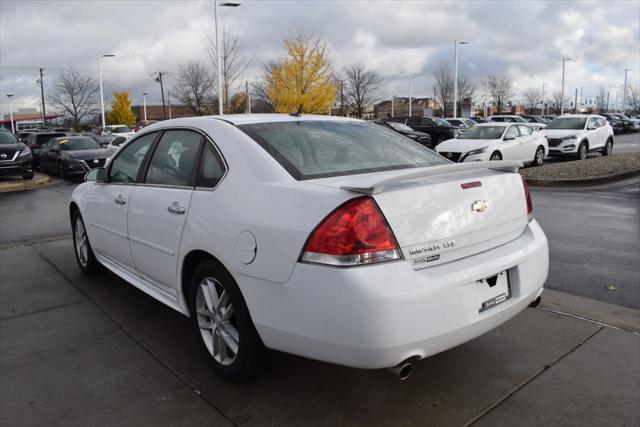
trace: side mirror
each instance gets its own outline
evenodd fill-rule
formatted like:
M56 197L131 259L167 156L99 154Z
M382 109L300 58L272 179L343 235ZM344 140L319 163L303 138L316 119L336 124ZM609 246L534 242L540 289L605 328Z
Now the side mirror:
M589 125L588 127L587 125L587 130L593 130L597 129L597 127L593 125Z
M515 137L511 136L507 137L509 136L505 136L503 139L504 141L515 140Z
M99 167L91 170L86 173L84 179L88 182L92 181L97 182L106 182L107 180L107 176L106 169L103 167Z

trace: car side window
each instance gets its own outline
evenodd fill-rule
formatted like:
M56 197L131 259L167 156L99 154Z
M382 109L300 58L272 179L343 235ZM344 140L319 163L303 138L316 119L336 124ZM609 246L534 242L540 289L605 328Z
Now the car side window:
M424 118L421 119L421 124L422 126L426 126L428 127L433 126L433 122L430 119Z
M212 188L218 185L226 170L224 163L216 151L208 144L205 146L200 164L198 175L196 179L196 187Z
M157 135L157 131L152 133L145 135L135 140L130 144L123 148L113 160L109 172L109 182L118 183L135 183L138 172L147 152Z
M606 122L604 119L600 118L596 118L596 125L599 127L605 126Z
M418 118L408 118L406 124L409 126L419 126L420 124L420 119Z
M164 133L157 146L152 156L146 176L145 183L151 184L177 186L194 186L194 170L198 156L198 152L203 138L199 133L188 130L169 130Z
M125 143L126 139L125 137L117 137L112 141L112 145L118 147L116 146L120 146L124 141Z
M590 118L587 123L587 129L594 128L594 127L598 127L596 122L594 118Z
M517 138L519 135L518 131L516 126L510 126L508 130L506 132L504 138Z
M524 125L518 125L519 133L520 131L520 136L527 136L531 135L533 131L531 127Z

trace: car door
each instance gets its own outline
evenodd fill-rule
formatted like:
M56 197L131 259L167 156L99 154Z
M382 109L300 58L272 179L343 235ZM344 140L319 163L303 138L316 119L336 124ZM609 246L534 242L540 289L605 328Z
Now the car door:
M591 118L591 119L596 127L596 131L592 131L596 136L597 140L595 144L589 148L602 148L606 143L608 137L608 133L607 129L605 125L607 123L603 119L597 118Z
M135 273L135 268L132 260L128 237L127 215L131 199L131 194L136 184L140 181L141 169L148 152L159 133L155 132L141 136L122 149L110 164L107 173L107 182L101 183L94 183L95 187L92 191L87 193L87 197L83 215L93 248L96 253L120 267Z
M519 160L520 156L519 139L520 135L516 125L510 125L505 132L501 146L501 151L503 160Z
M533 134L533 130L530 126L521 124L517 125L520 135L518 139L519 143L520 160L526 161L530 161L534 159L536 148L537 148L534 135Z
M133 190L128 215L128 233L133 261L140 275L153 286L173 297L177 297L176 278L178 255L183 228L187 218L195 183L196 167L204 137L196 131L184 129L166 129L157 143L151 156L143 182Z

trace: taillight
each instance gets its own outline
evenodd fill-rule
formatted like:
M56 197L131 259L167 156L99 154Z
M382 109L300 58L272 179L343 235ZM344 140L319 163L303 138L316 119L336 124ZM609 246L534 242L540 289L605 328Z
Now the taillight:
M534 217L533 211L533 207L529 190L525 179L524 176L521 176L523 184L525 195L526 201L527 213L528 221L531 221Z
M401 259L401 252L394 235L377 205L371 197L365 196L349 200L337 208L320 223L310 235L303 249L300 261L338 266L352 266Z

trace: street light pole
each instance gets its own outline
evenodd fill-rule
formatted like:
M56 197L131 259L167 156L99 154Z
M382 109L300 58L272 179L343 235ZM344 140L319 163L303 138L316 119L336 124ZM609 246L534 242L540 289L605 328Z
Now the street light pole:
M457 48L458 44L462 45L470 43L466 41L460 41L454 40L454 89L453 112L453 118L457 118L457 102L458 80L458 57Z
M584 87L581 87L580 92L580 104L579 104L581 108L583 101L583 91Z
M218 9L218 0L214 0L214 9L215 31L215 44L217 60L217 69L218 91L218 99L219 115L224 115L223 106L222 81L221 70L221 57L219 43L219 32ZM227 7L235 7L240 6L240 3L231 1L227 1L220 4L220 6Z
M11 94L8 94L6 95L9 99L9 104L11 127L12 133L16 134L15 133L14 121L12 111L12 105L11 98L15 95Z
M560 102L561 104L560 111L560 115L564 114L564 99L565 77L565 62L568 61L573 61L573 59L563 56L562 59L562 75L561 94L561 98Z
M391 116L392 118L395 117L394 112L394 99L395 95L392 95L391 100Z
M147 115L146 100L146 96L149 94L145 92L143 94L142 92L143 98L143 104L144 118L145 124L147 121Z
M409 98L409 107L408 114L410 118L412 115L412 95L413 83L413 79L414 73L410 73L410 79Z
M622 114L624 114L626 113L626 109L627 89L627 73L632 70L628 69L625 69L624 86L623 98L622 107Z
M99 54L98 57L99 79L100 92L101 102L101 109L102 127L102 131L106 127L105 114L104 103L103 84L102 77L101 62L101 58L105 57L115 57L115 54Z
M545 83L543 83L542 88L541 107L542 115L544 115L544 101L545 87Z

